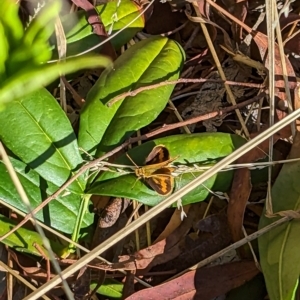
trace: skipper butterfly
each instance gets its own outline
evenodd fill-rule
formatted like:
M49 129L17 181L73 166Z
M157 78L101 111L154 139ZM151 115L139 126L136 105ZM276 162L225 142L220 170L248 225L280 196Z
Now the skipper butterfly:
M178 157L171 159L168 149L163 145L156 145L152 150L145 160L145 166L135 168L135 173L138 179L142 179L155 191L159 194L165 196L170 195L174 188L174 178L171 173L176 169L168 165ZM128 155L127 155L130 160L136 165Z

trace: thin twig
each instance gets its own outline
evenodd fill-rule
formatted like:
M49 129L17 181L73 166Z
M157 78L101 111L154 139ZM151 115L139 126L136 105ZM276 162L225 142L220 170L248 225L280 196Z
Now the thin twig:
M139 88L133 91L125 92L115 97L108 102L107 104L108 108L118 101L123 99L128 96L134 96L144 91L153 89L167 85L172 85L180 83L196 83L211 82L228 84L229 85L242 86L261 89L265 87L265 86L261 84L249 83L230 81L219 80L202 78L198 79L179 78L178 80L166 81L142 87Z
M219 74L222 80L226 81L226 76L219 58L213 42L209 33L206 22L208 20L204 20L200 11L200 7L199 2L193 0L192 4L196 13L197 17L195 17L189 16L187 12L186 13L187 17L192 21L194 22L198 22L201 28L206 40L207 44L212 56ZM231 104L236 106L236 102L235 97L229 85L225 83L224 86L227 96L227 101ZM236 112L237 117L240 122L242 129L244 132L246 137L249 138L250 136L242 115L240 111L238 109L234 112ZM220 28L221 29L222 28L218 26L218 28Z
M85 102L85 99L81 97L68 81L66 79L63 75L61 78L64 83L66 87L70 92L72 94L73 98L78 106L79 106L81 109Z
M55 24L55 30L56 36L57 46L59 61L61 62L65 62L66 57L67 45L65 33L63 27L63 26L59 17L57 17ZM60 79L60 104L64 112L67 113L66 91L64 82L62 78L65 75L61 74Z
M51 276L50 263L49 257L47 256L42 248L38 243L34 242L33 245L36 249L46 261L46 265L47 269L46 272L47 274L46 281L49 281Z
M35 289L36 291L36 287L29 282L24 278L17 272L5 264L4 262L0 261L0 267L1 267L7 271L7 272L11 274L22 283L24 284L24 286L34 291ZM40 297L46 300L52 300L48 297L49 296L43 295Z

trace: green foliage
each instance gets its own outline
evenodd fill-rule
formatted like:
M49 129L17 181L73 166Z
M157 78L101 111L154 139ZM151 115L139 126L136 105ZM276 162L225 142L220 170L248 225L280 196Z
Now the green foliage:
M115 147L131 135L137 130L147 125L153 121L165 107L174 86L170 85L157 88L142 92L133 97L128 97L116 103L110 107L106 105L113 97L125 92L162 81L175 79L179 77L180 72L184 57L183 51L179 44L166 38L157 37L144 40L131 47L114 62L114 69L103 73L90 91L87 97L87 101L82 111L80 119L79 142L79 146L92 154L99 156Z
M299 220L296 219L281 225L264 234L258 239L259 243L260 260L267 287L268 292L271 300L291 300L295 299L295 294L298 285L300 270L300 254L299 250L300 246L299 237L300 225ZM284 164L278 177L272 188L272 204L274 213L288 210L299 211L300 207L300 188L299 184L300 166L300 162L295 162L288 164ZM262 228L278 220L278 217L272 218L267 218L264 211L260 220L259 228Z
M23 28L18 16L18 6L11 1L5 0L0 3L0 9L6 13L0 15L0 35L1 39L0 52L0 104L11 102L0 113L0 137L5 146L10 149L17 158L11 158L20 180L29 198L32 207L35 207L54 192L74 174L83 163L79 151L75 134L66 116L57 103L56 99L47 91L41 87L49 83L63 73L70 73L83 68L108 66L109 60L98 55L88 56L73 59L61 64L54 63L50 64L44 64L53 55L48 41L54 30L54 23L60 8L61 1L53 1L47 6L42 9L25 30ZM81 201L84 196L85 184L84 176L80 176L68 189L68 194L61 195L46 208L35 215L38 219L55 228L66 233L72 233L76 224L80 227L89 226L93 221L93 214L79 211ZM26 208L20 200L19 196L4 166L1 162L1 179L0 194L2 199L26 213ZM135 17L138 12L137 7L124 0L127 12L123 5L118 12L120 19L113 27L120 30L122 24ZM110 20L115 4L100 7L106 20ZM90 36L92 32L91 26L87 29L87 19L84 23L77 22L80 27L73 28L80 31L83 26ZM134 24L140 28L142 20L137 20ZM77 35L77 40L82 43L83 36ZM77 224L78 217L81 222Z
M22 99L13 101L0 114L0 138L10 150L31 168L37 172L46 180L58 186L62 185L67 179L71 177L78 168L83 162L78 149L76 138L70 123L67 117L58 104L55 98L46 89L42 89L27 96L23 96ZM85 187L85 183L82 176L72 184L69 189L79 194L83 192Z
M2 0L0 4L0 41L0 105L1 105L28 95L32 92L50 83L62 74L68 74L84 68L103 67L109 66L110 62L107 58L95 55L91 55L75 59L70 59L60 63L46 63L50 58L52 54L48 39L54 30L54 23L60 9L61 1L51 1L41 10L36 18L31 22L26 30L24 30L18 15L18 7L12 0Z
M44 245L43 241L38 233L33 231L26 228L20 228L15 232L5 239L3 241L4 244L18 251L27 253L32 254L37 256L41 256L41 254L34 245L35 243L41 247ZM16 223L2 215L0 215L0 234L1 236L5 234L9 231L16 225ZM57 253L62 253L65 251L62 245L51 240L50 239L50 244L53 250ZM46 249L43 248L44 253L49 257Z
M146 126L156 119L166 105L173 89L173 85L161 86L121 100L110 107L106 105L114 96L145 86L179 78L180 72L185 58L183 49L174 41L161 37L155 37L144 40L132 46L115 61L114 68L107 68L90 91L85 105L81 112L78 143L69 121L53 96L41 86L58 77L60 72L73 72L81 68L104 66L108 65L108 60L100 57L96 59L90 57L78 58L64 64L44 64L52 54L48 40L53 30L53 21L60 9L56 1L39 13L43 20L39 21L39 15L32 21L25 32L18 19L16 6L10 1L6 0L0 4L0 8L7 9L9 17L0 15L0 36L5 37L0 46L0 77L0 101L7 104L4 110L0 112L0 138L10 151L12 163L29 198L32 207L35 207L71 178L85 162L81 157L78 145L92 154L99 156L119 145L136 131ZM137 181L134 174L125 175L105 172L87 188L87 174L82 175L69 186L66 192L37 214L38 219L55 228L66 233L73 233L74 241L78 237L80 228L90 226L93 221L93 214L86 212L90 194L97 194L126 197L138 200L153 206L163 198L146 186L142 180ZM236 136L227 134L197 134L173 136L148 142L131 150L129 154L136 163L142 165L145 158L156 144L164 144L169 150L172 157L179 156L174 163L190 166L195 163L206 166L214 163L237 148L245 141ZM111 24L112 14L116 12L116 3L109 3L98 8L107 28L113 25L113 32L121 29L126 23L137 15L138 10L132 2L123 0L117 10L119 21ZM201 201L207 197L210 189L221 191L227 190L231 182L232 172L225 172L215 176L183 198L183 204ZM26 212L26 208L20 201L19 197L3 164L0 163L0 197L12 205ZM66 32L68 44L83 43L86 37L94 36L84 14L75 27ZM175 191L192 180L199 172L182 174L176 178ZM116 45L128 40L128 34L114 41ZM129 164L127 157L123 155L116 163ZM144 23L139 19L131 29L137 30Z
M35 215L37 219L54 228L60 231L71 234L74 228L81 201L81 196L73 193L67 193L59 196L44 209L40 211ZM10 157L12 163L20 181L28 197L32 207L36 207L43 202L43 200L55 192L59 187L41 177L36 171L32 169L26 164L17 159ZM27 212L27 208L21 200L17 191L13 184L4 164L0 161L0 198L4 201L24 212ZM93 214L89 213L84 213L84 219L81 225L83 227L89 226L93 221ZM52 171L52 177L55 178L57 172L57 178L61 174L59 169L55 172L55 168Z
M221 133L201 133L189 135L185 134L170 136L145 143L128 151L129 155L137 165L144 165L145 159L155 145L162 144L168 148L171 157L179 157L172 163L175 165L184 165L192 167L196 163L201 169L201 166L209 166L231 153L245 142L245 140L236 135ZM134 199L148 205L153 206L160 202L164 197L159 195L153 190L146 186L143 180L138 180L134 174L125 175L120 173L105 172L94 182L88 192L92 194L109 195ZM182 199L183 205L190 203L202 201L209 195L210 190L217 191L227 191L231 184L233 172L228 170L227 172L222 172L212 177L203 184L186 195ZM197 172L190 172L176 177L175 182L175 191L180 189L204 171ZM125 154L124 155L117 159L115 163L126 165L133 165Z
M107 297L109 297L113 299L122 299L122 293L124 285L120 282L114 279L108 278L106 278L104 282L99 288L96 292ZM90 286L91 291L92 290L96 287L96 283L92 283Z
M115 49L118 49L125 44L139 31L143 29L144 25L144 18L141 16L128 27L124 30L124 26L131 22L135 18L137 17L140 12L139 8L132 0L122 0L118 6L118 1L108 1L106 4L96 7L102 22L107 32L116 33L122 29L122 32L114 37L110 41ZM73 14L69 14L62 18L62 25L65 31L67 46L67 54L68 56L77 54L87 50L98 44L99 42L104 40L104 37L101 37L93 33L93 27L88 23L87 14L83 11L79 11ZM117 15L117 19L114 23L112 17L115 13ZM56 50L52 53L56 58ZM99 52L99 47L95 50Z

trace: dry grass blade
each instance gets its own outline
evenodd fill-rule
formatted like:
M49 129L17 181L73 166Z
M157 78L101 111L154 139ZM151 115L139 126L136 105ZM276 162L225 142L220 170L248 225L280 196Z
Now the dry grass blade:
M12 165L2 144L1 142L0 145L0 155L7 169L16 188L20 196L20 197L28 209L31 213L31 217L33 218L34 222L34 224L39 234L41 235L44 245L48 252L50 256L51 261L55 270L58 274L62 271L61 270L55 258L55 256L47 239L45 235L43 230L36 221L36 219L31 209L29 200L23 187L19 180L17 175ZM71 291L68 285L64 279L63 281L63 285L65 289L67 295L71 295Z
M222 80L226 81L226 77L223 69L213 44L209 33L205 24L206 23L200 22L200 25L202 30L204 34L209 48L214 60L220 76ZM249 133L240 111L237 108L236 113L239 120L243 130L247 138L249 138ZM236 105L236 101L231 89L230 89L229 85L225 83L224 85L226 90L226 92L229 97L231 104ZM193 5L197 14L198 18L201 18L201 14L198 8L198 2L193 2Z
M66 58L67 44L65 35L61 21L58 17L55 26L55 30L58 48L58 52L59 60L63 62ZM62 79L63 74L61 74L60 81L60 104L63 110L67 113L66 90L65 84L63 79L63 77Z
M206 0L210 5L215 8L223 14L238 24L245 30L252 35L253 39L257 45L261 58L267 68L272 67L268 65L270 62L268 58L268 52L269 50L267 45L270 37L268 37L260 32L255 31L245 24L233 16L214 2L210 0ZM280 51L278 46L275 42L272 50L274 50L274 57L276 62L274 72L279 78L276 79L276 88L285 88L285 83L282 77L282 70L281 63L277 65L277 62L281 61ZM285 62L286 60L287 72L289 80L288 88L292 91L296 88L296 78L295 73L291 64L288 59L284 58Z
M269 103L270 101L269 118L269 126L272 126L274 124L275 104L275 76L276 72L275 65L276 61L275 54L275 35L274 26L275 22L279 22L278 18L276 19L275 13L276 7L276 3L273 1L268 1L266 4L267 29L269 39L268 40L268 56L269 78L269 94L270 98ZM272 211L271 198L271 183L272 169L270 166L268 169L268 190L266 202L267 211L268 210ZM269 140L269 161L272 160L273 154L273 147L274 141L272 136Z
M149 133L136 138L132 138L122 144L111 151L89 163L85 165L69 180L60 187L57 191L42 202L39 206L32 210L32 214L34 214L41 210L45 206L59 195L73 182L81 175L85 173L88 170L97 167L102 164L104 160L111 156L120 151L129 145L136 142L148 139L161 133L164 132L187 125L191 124L212 118L216 116L221 115L239 107L242 107L256 101L263 96L263 92L257 97L251 99L232 107L226 108L222 111L218 111L201 116L190 119L183 122L167 125L159 129ZM0 241L1 241L14 232L24 224L31 218L31 214L28 214L27 214L24 219L9 232L4 235L0 237Z
M26 280L15 271L9 267L4 263L1 260L0 262L0 266L4 269L10 274L12 275L21 282L27 287L32 290L35 291L36 289L36 287L34 286ZM45 295L42 295L41 298L46 300L50 300L50 298Z

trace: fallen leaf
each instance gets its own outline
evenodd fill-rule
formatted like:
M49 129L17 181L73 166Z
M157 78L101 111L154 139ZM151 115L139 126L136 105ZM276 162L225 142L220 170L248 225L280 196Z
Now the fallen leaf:
M243 238L244 236L242 229L243 225L244 215L246 207L252 187L251 183L250 170L247 168L243 168L235 171L232 187L231 186L230 198L227 211L228 222L233 242L235 242ZM265 157L268 152L269 146L269 142L270 141L266 140L250 151L248 152L237 160L238 164L254 162ZM275 134L273 138L274 144L280 138L288 134L289 130L286 128L280 133ZM240 248L240 255L243 257L247 256L246 252L242 250L244 248ZM253 137L258 134L256 134L251 137Z
M231 236L228 227L227 218L224 212L217 214L211 215L197 222L194 226L194 228L198 233L194 232L190 233L179 245L181 251L179 255L165 264L164 267L165 270L170 270L175 269L178 271L182 271L187 268L188 268L202 260L221 250L229 245L231 241Z
M194 220L198 211L197 207L201 204L197 203L193 204L194 209L190 210L187 216L176 230L171 233L167 238L156 243L148 247L137 252L133 256L125 255L119 257L119 262L111 265L111 269L115 269L138 270L137 275L139 275L147 273L149 269L157 265L165 263L181 254L181 250L179 242L189 231L192 226Z
M204 268L189 272L175 279L155 287L142 290L125 299L127 300L148 299L193 299L210 300L215 297L222 295L248 281L260 272L253 261L241 261L239 262L234 262L217 266Z
M175 209L173 214L169 222L164 230L154 242L153 242L154 244L168 237L175 229L179 227L182 222L181 215L182 214L181 209ZM184 210L185 214L187 214L191 206L192 205L184 205L182 209Z

